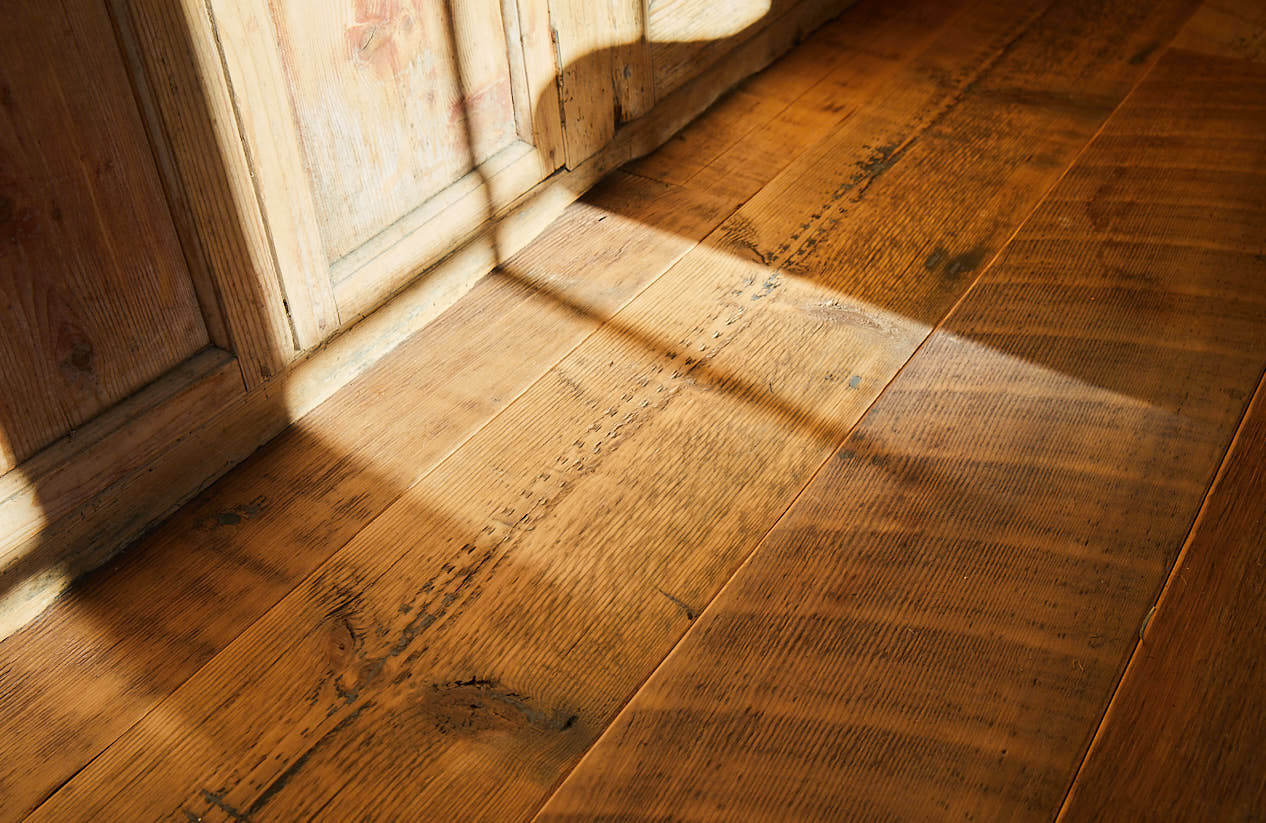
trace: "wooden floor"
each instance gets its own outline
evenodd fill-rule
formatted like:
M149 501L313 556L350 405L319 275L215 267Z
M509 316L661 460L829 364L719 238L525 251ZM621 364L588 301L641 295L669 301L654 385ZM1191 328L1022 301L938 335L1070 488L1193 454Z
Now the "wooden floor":
M583 820L1245 820L1266 818L1266 597L1266 18L1259 0L865 0L732 93L658 152L617 172L449 311L0 646L0 821Z

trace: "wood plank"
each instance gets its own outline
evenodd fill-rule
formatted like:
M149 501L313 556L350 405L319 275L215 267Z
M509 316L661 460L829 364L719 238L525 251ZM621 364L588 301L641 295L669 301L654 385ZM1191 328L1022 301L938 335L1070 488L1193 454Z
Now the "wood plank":
M144 59L148 83L163 119L161 124L179 179L167 181L181 224L196 228L196 233L186 232L183 238L210 274L229 336L229 348L237 357L246 387L254 388L280 372L295 357L295 345L268 236L259 207L250 166L244 150L231 91L223 71L216 35L204 0L110 0L118 16L126 21L119 28L137 40L136 52Z
M526 72L533 111L531 141L542 152L542 171L551 171L562 166L566 160L559 87L559 69L554 41L554 30L550 22L549 0L516 0L519 14Z
M352 321L370 312L414 279L502 217L520 206L520 200L542 181L539 157L530 146L518 140L508 148L396 221L393 225L328 268L340 314L345 321ZM490 266L470 273L468 287L489 270Z
M765 68L837 14L839 0L804 0L789 13L778 19L732 51L725 60L713 64L665 97L657 99L653 112L620 128L609 150L625 150L623 160L637 158L661 146L738 83Z
M209 340L109 16L99 2L64 0L55 3L23 4L0 15L0 37L6 43L0 73L0 475L206 347Z
M1266 61L1266 5L1259 0L1206 0L1174 42L1175 46L1225 57Z
M683 185L712 159L738 146L743 146L753 130L774 120L788 107L787 103L774 97L748 93L740 87L722 97L699 118L680 132L654 153L629 165L630 171L649 178ZM778 71L777 63L767 71Z
M67 586L74 574L115 554L295 419L325 400L403 339L427 324L469 291L479 278L538 235L578 197L632 152L652 149L706 106L719 91L774 58L801 33L820 22L810 7L805 16L771 28L733 54L732 59L688 83L665 104L622 131L615 142L577 168L555 174L506 206L493 225L483 229L392 296L388 303L291 365L283 388L256 386L247 396L226 393L218 410L201 415L171 441L148 443L156 458L141 471L123 475L110 471L111 482L96 494L58 494L59 517L31 507L37 491L23 478L14 477L0 500L0 522L34 523L38 533L14 532L2 548L21 557L21 574L9 574L4 587L15 596L0 601L0 619L8 631L29 621ZM77 486L80 492L100 483L90 476L98 450L87 437L78 441L87 450L69 459L68 467L89 482ZM706 210L726 213L748 195L727 189L720 203L709 197ZM159 68L178 68L189 54L160 52ZM177 72L168 78L172 94L181 87L184 76ZM494 200L509 192L493 177ZM763 169L765 181L785 163ZM251 277L251 272L230 269L228 275ZM544 2L523 0L520 11ZM175 24L157 29L159 34L179 30ZM255 308L265 310L272 304L262 297ZM166 419L164 409L151 410L161 419ZM160 38L150 45L172 44ZM161 22L145 14L148 24ZM138 421L138 431L150 430Z
M1143 820L1162 816L1167 820L1249 820L1266 806L1266 781L1260 768L1261 741L1266 739L1266 676L1260 652L1266 621L1261 594L1266 588L1266 572L1260 556L1266 537L1266 390L1261 384L1154 611L1147 620L1127 669L1065 801L1060 821ZM1261 134L1262 106L1256 112Z
M211 349L178 367L82 428L34 455L21 469L0 479L0 556L5 557L0 575L0 639L35 617L80 574L109 559L298 418L306 414L456 302L506 254L512 253L537 236L601 175L586 166L540 185L500 218L495 228L464 244L394 296L391 301L289 366L283 382L258 386L246 393L232 386L218 367L204 374L200 364L222 357ZM725 202L710 202L705 196L695 205L714 222L730 210ZM225 365L237 370L240 385L241 367L231 358ZM120 460L117 448L124 448L128 457Z
M799 165L779 190L825 190L825 199L755 200L617 315L425 477L41 807L34 818L193 816L448 819L528 816L536 809L786 505L928 331L924 323L883 307L896 305L939 315L962 293L971 259L942 267L921 265L951 227L968 244L997 248L1062 167L1107 116L1099 107L1046 104L1042 74L1051 50L1078 42L1061 67L1093 95L1122 90L1143 70L1102 45L1172 33L1186 13L1181 3L1141 13L1126 3L1092 19L1063 4L1056 13L986 2L975 16L957 18L921 59L885 88L866 115L829 140L836 162ZM825 207L839 223L870 202L919 204L900 225L861 223L891 243L897 232L919 238L902 256L868 265L838 265L811 278L785 275L751 256L752 228L791 219L797 227ZM892 132L917 136L926 156L911 148L870 180L858 201L838 206L840 187L873 165L871 141L887 144ZM801 242L842 254L857 232L842 229ZM1032 103L1017 105L994 86L1026 77ZM853 302L850 293L874 291L880 281L895 292L880 305ZM922 185L940 186L940 201L911 200ZM922 280L956 278L960 289L928 287ZM532 286L583 312L543 281ZM980 214L963 215L959 202L981 203Z
M71 548L52 537L57 521L77 515L80 521L89 519L81 508L86 500L97 498L115 485L126 486L131 476L154 468L166 450L188 432L189 421L214 414L224 402L238 398L244 393L239 364L222 350L211 348L199 353L75 431L32 456L17 470L0 477L0 639L6 636L39 611L63 590L68 579L103 561L99 548L105 541L90 538ZM93 518L85 530L97 537L112 532L108 518Z
M1052 818L1210 481L1266 362L1266 273L1260 227L1266 214L1265 69L1170 51L1135 91L991 268L891 384L834 456L552 798L539 820L943 819L1040 820ZM1163 741L1129 724L1119 730L1134 748L1110 757L1114 776L1134 773L1145 749L1165 758ZM1200 801L1176 771L1165 791ZM1156 798L1143 790L1130 795L1140 805Z
M579 313L509 278L488 278L448 313L410 339L140 543L45 612L40 619L0 643L0 777L0 821L17 820L149 711L451 450L686 251L728 213L707 199L675 187L618 174L585 197L512 261L521 279L541 283L585 309ZM238 430L274 413L282 425L318 386L342 382L327 363L309 378L302 363L276 395L251 395L249 413L204 423L215 435L199 447L226 463ZM359 337L351 350L330 349L351 365L371 357L378 337L394 346L408 317L374 317L357 327ZM596 271L571 240L580 231L611 252ZM207 457L196 453L179 461L181 471Z
M1266 621L1261 600L1264 580L1260 552L1266 537L1266 406L1260 386L1255 401L1163 594L1067 798L1059 820L1141 820L1162 813L1167 820L1249 819L1266 804L1266 789L1259 766L1261 740L1266 739L1266 683L1259 652Z
M524 94L516 96L516 114L520 138L534 146L540 155L542 177L564 165L562 125L558 93L558 72L549 17L548 0L502 0L509 44L520 43L521 50L511 49L512 70L516 56L522 57ZM517 108L522 103L526 110Z
M119 47L126 62L126 70L133 87L143 123L149 138L149 145L165 191L170 215L179 237L186 264L211 345L225 351L232 351L232 344L217 292L215 277L203 252L195 223L181 184L175 153L166 133L158 92L153 86L145 57L141 53L141 43L132 23L126 0L106 0Z
M645 23L653 75L654 92L657 97L666 95L784 14L794 10L797 0L734 0L728 4L723 14L708 0L658 0L650 5Z
M246 108L263 118L290 125L289 143L316 207L316 223L329 261L340 259L518 138L501 0L466 0L460 3L388 3L360 0L341 13L314 14L308 2L290 0L258 3L259 12L248 15L235 4L227 4L220 29L232 24L242 35L225 44L232 71L234 59L246 61L240 74L257 88L275 83L280 106L262 107L268 100L261 95ZM267 63L257 52L271 52Z
M506 231L508 223L522 224L529 211L542 211L537 200L554 202L560 190L579 192L630 157L656 148L707 107L715 97L785 49L798 34L821 23L819 12L808 4L798 8L807 16L787 16L750 45L758 47L721 71L704 73L681 88L672 98L621 130L610 142L573 168L539 184L539 176L554 167L545 147L553 137L545 131L537 135L542 145L514 144L402 218L360 247L329 266L341 321L347 323L373 310L418 275L419 269L433 265L458 246L481 242L481 236L495 236L500 249L490 258L494 261L514 252L527 239L521 230ZM812 119L817 131L804 131L791 138L803 144L823 134L843 117L839 111L829 105L824 112L797 113L801 126ZM555 84L537 98L537 124L546 123L558 108ZM744 177L748 187L714 192L730 197L736 207L760 187L750 185L760 175L751 170ZM466 289L492 266L471 266ZM782 155L782 163L767 167L761 180L767 181L792 158ZM459 283L446 294L453 300L465 292ZM824 8L838 0L819 1ZM510 242L508 233L523 239Z
M597 4L583 0L549 0L550 21L559 68L559 97L562 114L566 167L573 169L611 141L615 133L615 106L613 48L619 45L616 39L617 19L626 16L615 9L641 0L617 0L610 4Z
M614 38L613 42L618 44L612 52L612 81L616 108L615 115L617 124L633 120L650 111L655 102L651 48L648 42L647 27L648 10L651 0L630 0L612 8Z
M866 51L840 49L837 42L814 40L809 42L817 59L816 71L807 72L800 59L769 69L772 78L762 78L761 95L754 104L765 117L735 122L722 102L684 130L690 134L685 140L673 139L630 167L632 172L668 183L688 180L699 169L695 166L700 155L726 168L743 168L743 173L729 185L698 185L736 208L795 158L790 146L806 148L828 134L850 113L839 102L846 99L860 100L884 75L902 62L897 54L873 56L874 44ZM416 273L418 261L436 261L451 250L453 236L464 238L485 222L490 202L499 222L519 204L513 202L536 178L536 160L525 151L502 167L491 161L392 226L372 242L332 265L337 301L345 320L372 310ZM751 163L752 146L741 139L786 109L791 109L770 134L782 141L774 163L763 157ZM880 27L894 52L900 35L931 37L936 15L901 15L902 25ZM855 59L839 74L854 85L850 88L815 89L799 107L792 103L836 64L835 55L852 55ZM690 107L670 100L670 109L690 113ZM793 92L779 78L800 84ZM506 248L518 248L504 243L500 226L497 241ZM907 42L907 54L919 41ZM481 273L472 270L470 283ZM652 112L648 119L658 119L659 112ZM939 8L952 8L952 4L940 3Z
M629 166L634 173L744 202L797 157L797 148L813 145L828 135L914 53L922 50L963 2L928 2L852 5L842 16L820 29L761 73L746 80L659 149Z

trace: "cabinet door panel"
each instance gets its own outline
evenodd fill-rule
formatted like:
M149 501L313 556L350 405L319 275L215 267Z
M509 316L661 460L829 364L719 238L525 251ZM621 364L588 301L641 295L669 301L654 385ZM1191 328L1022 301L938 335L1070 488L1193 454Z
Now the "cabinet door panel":
M208 337L105 5L98 0L8 3L0 20L0 41L5 44L0 61L0 471L4 471L208 345Z
M259 197L299 348L308 349L369 311L470 237L496 212L559 167L561 130L545 0L209 0Z
M452 18L445 4L427 0L325 0L317 3L282 0L272 5L324 248L330 260L340 259L517 138L505 36L498 0L469 0L454 4Z

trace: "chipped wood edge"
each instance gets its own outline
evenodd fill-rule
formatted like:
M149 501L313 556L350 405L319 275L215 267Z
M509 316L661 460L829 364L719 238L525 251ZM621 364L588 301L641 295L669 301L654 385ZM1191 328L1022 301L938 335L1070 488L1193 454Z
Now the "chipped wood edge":
M650 0L631 0L613 11L615 31L619 42L624 44L617 53L612 65L612 80L617 108L616 117L619 122L627 122L642 116L653 108L655 101L654 81L650 45L647 38Z

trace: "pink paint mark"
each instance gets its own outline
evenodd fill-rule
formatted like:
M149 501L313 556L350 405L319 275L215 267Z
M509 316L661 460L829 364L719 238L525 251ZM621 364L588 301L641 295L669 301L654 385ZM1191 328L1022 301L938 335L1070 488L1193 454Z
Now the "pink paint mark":
M353 13L353 24L346 29L345 36L350 59L370 65L378 74L387 77L396 77L407 67L420 46L424 45L426 39L422 24L412 3L395 0L354 0Z

